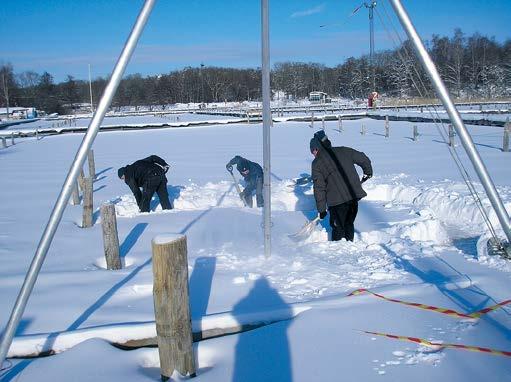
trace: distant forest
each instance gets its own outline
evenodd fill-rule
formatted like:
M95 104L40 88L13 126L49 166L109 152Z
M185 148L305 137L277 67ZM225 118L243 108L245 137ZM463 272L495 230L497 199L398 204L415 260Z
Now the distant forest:
M349 58L342 64L332 67L317 63L288 62L276 63L271 72L272 91L291 99L305 98L312 91L323 91L333 97L356 98L366 98L370 91L376 90L385 96L407 98L433 95L430 85L416 59L409 42L405 41L399 48L376 53L372 67L368 55L357 58ZM151 106L167 105L176 103L261 100L261 75L259 69L240 69L202 66L185 68L158 75L144 76L137 74L128 75L122 81L111 106ZM511 96L511 39L501 43L477 33L467 38L459 29L450 37L435 36L427 44L429 51L450 91L454 97L467 99L476 98L490 99ZM47 112L69 112L73 104L90 102L88 81L78 80L69 75L64 82L55 83L52 75L47 72L40 74L30 71L16 73L12 65L3 63L0 67L0 106L4 108L8 97L10 106L33 106ZM106 78L96 78L92 84L94 102L97 103L107 83ZM373 73L376 86L373 90Z

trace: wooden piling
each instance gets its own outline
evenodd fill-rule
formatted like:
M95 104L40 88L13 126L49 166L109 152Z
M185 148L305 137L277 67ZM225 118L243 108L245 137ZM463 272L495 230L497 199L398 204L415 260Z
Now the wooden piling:
M311 115L311 128L314 128L314 112L312 112Z
M343 126L341 117L339 114L338 119L338 128L339 132L342 132L343 130Z
M83 186L83 213L82 228L87 228L92 227L93 223L93 179L89 177L84 179Z
M108 270L117 270L122 268L120 256L119 244L117 227L115 210L115 206L111 203L107 203L102 205L100 209L103 237L104 250L107 267Z
M85 178L83 168L82 168L78 176L78 184L83 194L84 188L84 180Z
M75 182L72 193L71 204L74 205L79 205L80 203L79 191L78 186L78 182Z
M455 134L454 129L452 124L449 124L448 127L449 145L450 147L454 147L455 143L454 142L454 138Z
M322 128L324 131L325 127L325 116L322 116L322 120L321 118L322 124Z
M2 148L7 148L6 138L4 137L1 138L2 142Z
M505 152L509 152L509 137L511 133L511 122L509 122L509 118L508 117L504 126L503 145L502 151Z
M360 134L363 135L365 135L366 131L364 122L363 124L362 122Z
M160 372L162 380L167 381L176 369L182 375L189 375L194 377L196 373L192 342L192 333L189 303L187 248L186 235L160 235L152 239L153 269L154 280L153 291L157 338L160 361Z
M419 136L418 129L417 125L413 125L413 140L416 141L418 140L418 134Z
M385 118L385 137L388 138L389 138L390 132L389 119L387 115Z
M94 156L94 152L91 148L88 153L88 159L89 175L93 180L96 179L95 162Z
M12 132L11 135L11 145L15 145L14 134L14 132Z

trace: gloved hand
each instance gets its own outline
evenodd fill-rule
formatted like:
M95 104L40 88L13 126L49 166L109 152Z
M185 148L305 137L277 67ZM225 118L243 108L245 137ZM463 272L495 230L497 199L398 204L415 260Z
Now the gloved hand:
M325 211L321 212L318 214L318 215L320 219L321 220L322 220L327 216L327 212Z
M363 183L372 177L372 175L368 175L364 174L361 180L361 183Z
M227 164L226 167L227 171L232 172L233 170L233 166L229 164Z

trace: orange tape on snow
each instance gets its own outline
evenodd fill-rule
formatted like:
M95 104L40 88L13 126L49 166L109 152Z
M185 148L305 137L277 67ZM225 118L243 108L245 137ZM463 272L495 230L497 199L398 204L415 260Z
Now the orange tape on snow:
M401 300L389 298L371 291L367 289L361 288L363 289L358 289L350 293L347 297L359 295L363 293L368 293L373 295L384 300L401 304L414 307L420 309L432 311L443 314L458 318L469 319L477 319L486 314L510 303L511 303L511 298L510 300L506 300L497 304L480 310L469 314L461 313L451 309L447 309L413 302L409 302Z
M364 331L364 333L375 335L398 340L411 342L419 344L433 348L449 348L458 349L502 356L511 357L511 351L497 350L483 347L463 345L459 344L454 344L442 343L434 342L419 338L403 336L399 336L390 334L367 331Z

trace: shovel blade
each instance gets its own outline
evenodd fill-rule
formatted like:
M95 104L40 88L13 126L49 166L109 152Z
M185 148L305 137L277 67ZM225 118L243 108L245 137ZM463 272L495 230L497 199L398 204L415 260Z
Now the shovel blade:
M319 220L319 218L315 218L307 223L297 232L293 234L288 235L289 238L295 241L301 241L305 239L311 235L316 225Z

